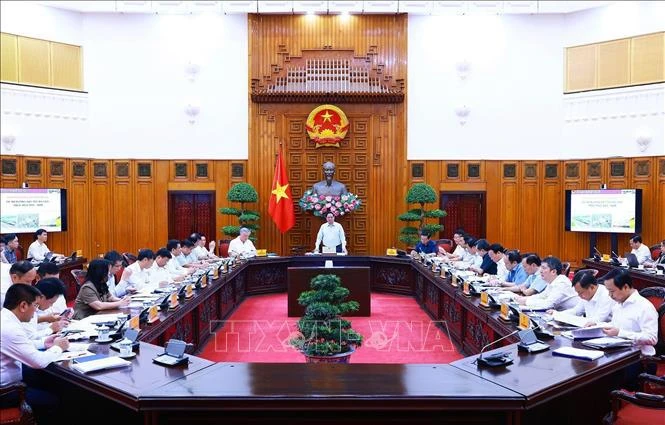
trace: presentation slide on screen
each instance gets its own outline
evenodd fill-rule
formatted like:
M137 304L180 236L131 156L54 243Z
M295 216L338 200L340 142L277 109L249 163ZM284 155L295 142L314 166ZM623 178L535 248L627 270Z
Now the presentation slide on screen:
M0 192L0 233L30 233L42 228L48 231L61 231L61 194L60 189L8 189L2 188Z
M635 220L636 190L600 190L596 191L588 190L580 191L572 190L571 195L571 231L590 232L635 233Z

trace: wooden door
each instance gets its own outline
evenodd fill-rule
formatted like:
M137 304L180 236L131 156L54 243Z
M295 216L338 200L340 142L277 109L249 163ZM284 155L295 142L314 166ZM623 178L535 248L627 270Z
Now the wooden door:
M485 236L486 223L485 208L485 192L441 192L441 208L448 214L440 221L444 228L440 235L444 238L452 239L454 233L456 229L461 228L468 234L477 239Z
M204 191L169 191L169 209L168 213L169 221L169 239L175 239L182 240L189 237L191 233L198 232L206 235L207 241L216 240L217 234L215 227L215 196L214 192Z

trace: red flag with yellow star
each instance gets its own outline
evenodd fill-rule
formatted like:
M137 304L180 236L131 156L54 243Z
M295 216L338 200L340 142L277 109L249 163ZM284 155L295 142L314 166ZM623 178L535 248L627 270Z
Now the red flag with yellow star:
M283 160L280 149L277 156L275 172L272 185L272 189L269 201L269 213L277 226L281 233L285 233L294 226L295 220L295 216L291 190L288 181L286 168L284 166Z

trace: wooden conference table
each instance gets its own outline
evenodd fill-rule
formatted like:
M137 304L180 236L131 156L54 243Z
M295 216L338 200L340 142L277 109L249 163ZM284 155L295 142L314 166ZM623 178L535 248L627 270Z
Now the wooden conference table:
M528 355L520 353L510 338L498 350L513 352L514 364L498 369L480 369L473 362L482 345L514 331L513 325L500 322L497 311L481 309L478 298L468 298L450 284L450 278L442 278L410 259L386 257L348 257L334 258L336 266L370 267L372 290L414 296L424 309L470 357L448 364L360 364L334 365L326 364L214 363L191 355L191 364L182 368L164 368L151 362L168 338L184 339L200 349L220 321L224 320L247 295L286 291L287 267L320 267L321 257L254 258L219 278L174 311L163 314L159 323L145 326L141 333L142 345L131 367L85 375L71 370L68 362L50 365L46 371L64 393L72 396L64 408L88 399L92 403L113 403L114 415L121 422L154 424L185 423L263 423L267 419L276 424L345 423L376 422L378 413L389 423L430 423L436 422L491 424L566 423L594 424L609 408L609 393L622 369L639 361L639 351L632 348L613 351L593 362L556 357L549 352ZM578 344L558 337L548 342L554 347ZM93 344L92 350L108 351L107 346Z
M585 267L595 269L599 271L598 275L599 277L607 273L614 268L618 268L628 270L633 282L634 287L640 290L649 287L656 286L665 287L665 275L661 274L659 275L652 272L653 269L644 269L626 268L614 266L608 262L600 261L596 261L592 259L584 259L583 263Z

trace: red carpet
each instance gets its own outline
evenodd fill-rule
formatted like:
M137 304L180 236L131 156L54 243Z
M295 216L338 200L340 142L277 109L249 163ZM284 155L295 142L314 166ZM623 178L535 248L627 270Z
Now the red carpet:
M448 363L463 357L456 350L447 335L438 328L418 305L412 297L382 294L371 294L372 316L350 318L353 328L364 337L363 345L351 357L351 363ZM248 297L209 341L199 356L213 361L226 362L245 362L254 363L263 362L300 363L304 362L304 357L289 345L288 341L296 331L297 318L287 318L287 294L272 294L268 295Z

